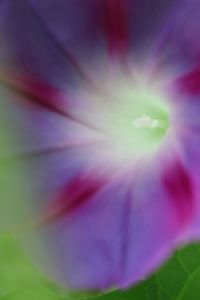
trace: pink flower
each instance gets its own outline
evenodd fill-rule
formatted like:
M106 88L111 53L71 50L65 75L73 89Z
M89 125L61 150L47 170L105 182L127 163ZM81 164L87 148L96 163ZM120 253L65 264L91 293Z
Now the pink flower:
M23 0L2 2L1 30L6 38L10 67L1 76L1 80L17 93L18 107L16 117L26 130L17 155L28 170L35 190L31 197L37 213L34 222L39 226L28 236L37 240L33 255L47 275L65 287L78 290L101 290L115 287L124 288L136 283L150 274L165 260L180 243L199 238L199 194L200 146L199 139L200 121L199 117L200 75L200 45L198 38L200 26L199 16L200 2L192 0L175 1L121 0L90 0L56 1Z

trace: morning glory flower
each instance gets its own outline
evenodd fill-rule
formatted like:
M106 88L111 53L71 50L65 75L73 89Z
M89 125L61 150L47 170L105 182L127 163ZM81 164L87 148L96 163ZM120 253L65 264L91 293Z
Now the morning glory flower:
M6 66L2 67L1 82L17 96L12 96L15 109L13 124L18 123L24 129L15 149L18 160L28 172L33 188L29 201L32 208L31 230L28 230L26 247L45 274L64 287L75 290L102 290L116 288L126 288L145 278L158 268L179 244L199 239L199 189L200 149L199 136L200 122L199 118L200 106L200 44L198 38L200 23L199 19L200 3L194 0L173 1L129 0L76 0L70 1L9 0L1 2L1 30L6 43Z

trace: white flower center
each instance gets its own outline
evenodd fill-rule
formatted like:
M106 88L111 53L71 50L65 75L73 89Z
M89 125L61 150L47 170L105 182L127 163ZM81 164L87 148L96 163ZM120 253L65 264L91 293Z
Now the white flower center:
M122 73L112 75L105 81L106 75L101 78L98 82L102 89L103 93L93 90L82 90L76 99L80 99L80 104L76 106L76 114L79 107L79 116L95 128L99 129L101 143L98 143L85 150L86 158L93 164L99 164L99 166L106 166L111 168L117 168L126 167L144 157L152 157L168 139L171 127L171 121L170 117L171 107L168 100L168 95L156 81L156 84L148 81L148 76L137 75L127 79ZM81 130L77 135L83 137L83 133ZM93 134L90 135L92 140Z

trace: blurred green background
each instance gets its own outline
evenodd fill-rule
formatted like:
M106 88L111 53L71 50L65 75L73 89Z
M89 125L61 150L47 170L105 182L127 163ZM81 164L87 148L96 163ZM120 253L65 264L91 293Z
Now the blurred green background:
M51 300L74 299L81 298L93 300L124 300L128 299L133 300L172 300L176 299L183 300L196 300L200 299L200 245L191 245L181 249L175 253L169 261L157 272L148 279L142 282L137 286L126 291L117 291L101 295L88 297L84 296L72 295L64 293L42 276L26 256L18 240L9 234L0 234L0 299L5 300Z

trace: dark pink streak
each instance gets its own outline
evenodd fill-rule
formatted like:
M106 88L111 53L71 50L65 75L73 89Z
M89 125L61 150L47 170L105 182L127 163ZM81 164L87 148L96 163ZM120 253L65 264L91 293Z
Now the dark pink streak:
M104 185L106 181L105 178L98 179L92 174L86 176L82 174L73 179L63 190L57 198L49 205L39 221L39 224L47 224L55 221L67 215L76 209L83 205L93 197Z
M176 211L176 213L178 218L178 222L181 226L182 225L188 222L191 218L193 214L194 208L194 187L192 182L192 178L190 176L183 167L179 161L177 161L172 165L174 166L170 166L164 174L163 179L164 186Z
M25 101L36 105L51 111L62 115L66 115L65 111L59 107L59 103L58 102L61 97L61 92L59 95L59 92L54 88L43 82L39 81L36 80L27 76L22 76L14 74L1 74L0 77L0 82L23 97L23 100L25 97Z
M0 83L12 90L21 96L20 100L22 100L26 103L32 104L44 109L51 111L69 119L82 125L90 129L100 132L101 130L93 125L82 119L76 116L71 112L68 104L69 102L66 95L64 95L56 89L43 82L34 79L27 76L21 76L13 74L0 74Z
M128 27L128 18L127 14L126 7L123 0L103 0L103 9L102 20L103 30L106 36L109 53L113 55L114 54L126 55L128 51L129 36Z
M198 94L200 93L200 66L198 66L198 67L179 78L175 81L175 86L176 90L178 88L179 91L184 93L185 94L193 95Z

